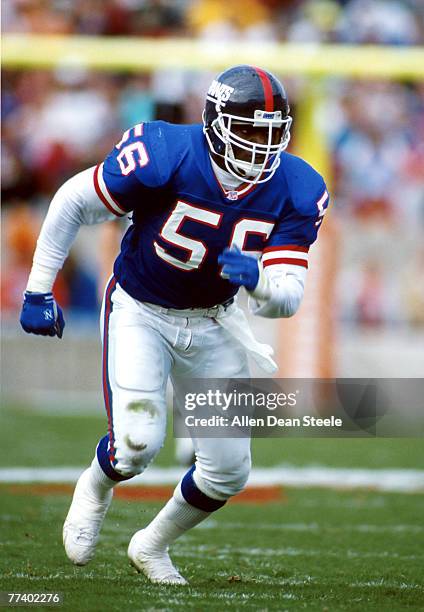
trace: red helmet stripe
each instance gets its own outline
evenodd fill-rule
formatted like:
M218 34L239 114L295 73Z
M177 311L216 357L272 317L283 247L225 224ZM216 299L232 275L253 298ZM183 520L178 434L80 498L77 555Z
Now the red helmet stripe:
M272 85L270 80L267 74L263 70L259 68L254 66L254 69L258 75L261 80L264 91L265 101L265 111L269 112L273 112L274 110L273 98Z

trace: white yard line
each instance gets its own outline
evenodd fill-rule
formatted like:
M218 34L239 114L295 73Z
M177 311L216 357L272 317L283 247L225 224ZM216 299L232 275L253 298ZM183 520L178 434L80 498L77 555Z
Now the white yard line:
M413 583L400 582L386 581L382 579L378 581L358 582L349 584L350 587L367 588L372 588L379 587L396 589L405 590L414 590L412 589L422 590L422 585Z
M279 557L297 557L301 556L310 557L327 557L347 559L355 558L386 559L395 559L403 561L409 561L422 563L424 555L405 555L394 552L385 551L373 552L364 552L350 549L346 550L326 550L306 548L288 547L284 547L272 548L221 546L218 551L215 545L207 545L189 546L185 543L180 545L180 547L174 551L175 556L181 556L205 558L208 554L216 554L217 557L222 558L232 557L235 554L242 556L245 564L255 564L254 557L260 557L261 559Z
M326 526L326 530L341 531L339 530L363 533L401 533L420 533L424 532L424 526L418 525L382 525L360 524L355 525L345 524L341 527L332 527ZM255 526L255 530L262 531L270 531L274 533L281 531L306 532L310 533L314 531L318 533L322 531L322 524L314 523L262 523ZM211 530L215 529L232 531L237 529L246 530L246 525L242 522L227 522L223 523L210 519L198 525L197 529L204 530Z
M254 468L249 479L248 486L260 487L277 486L308 487L317 487L343 489L347 490L365 488L379 491L412 493L424 492L424 470L398 469L356 469L334 468L321 466L307 467L280 466L269 468ZM6 483L74 483L84 468L80 467L25 468L0 468L0 482ZM147 485L173 485L177 483L185 471L183 468L167 468L149 467L143 475L137 476L122 486Z

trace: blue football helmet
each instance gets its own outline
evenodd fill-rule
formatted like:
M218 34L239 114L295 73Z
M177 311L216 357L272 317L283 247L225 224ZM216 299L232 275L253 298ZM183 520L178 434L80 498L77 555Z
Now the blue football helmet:
M223 72L213 81L207 93L205 108L203 114L204 133L212 156L218 165L245 183L253 184L266 182L272 177L280 163L280 153L285 150L289 142L292 119L289 114L290 110L286 93L283 86L275 76L268 72L259 68L247 65L238 65Z

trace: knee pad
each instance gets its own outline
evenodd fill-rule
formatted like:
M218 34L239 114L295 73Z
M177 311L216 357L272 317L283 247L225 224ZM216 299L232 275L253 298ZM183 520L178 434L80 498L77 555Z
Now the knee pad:
M157 454L163 445L165 436L166 418L163 408L152 400L144 398L130 401L126 406L126 417L117 429L116 450L117 467L120 471L129 469L136 470L136 473L141 473Z
M207 495L220 500L225 500L241 492L244 488L247 482L250 473L251 465L250 453L239 458L239 461L234 461L225 466L208 467L207 469L198 462L196 464L196 469L193 474L193 478L199 489Z
M146 467L156 455L162 446L165 438L166 416L164 408L153 400L144 398L133 398L125 404L124 409L120 413L120 418L113 423L113 430L110 436L109 460L115 472L126 478L142 473Z

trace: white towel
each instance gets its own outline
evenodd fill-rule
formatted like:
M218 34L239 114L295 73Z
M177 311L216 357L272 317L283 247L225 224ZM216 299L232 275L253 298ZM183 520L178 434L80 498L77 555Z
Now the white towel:
M277 364L272 358L274 351L270 345L258 342L255 338L244 313L237 305L234 304L226 310L223 308L219 310L215 318L218 323L225 329L250 353L252 357L261 368L268 373L272 374L276 372L278 368Z

